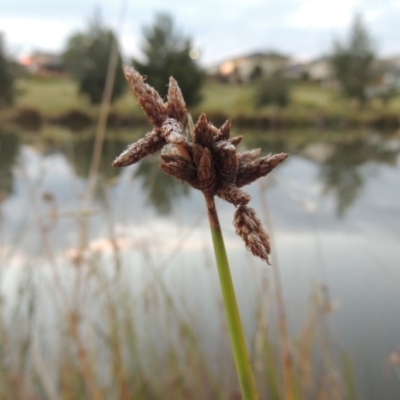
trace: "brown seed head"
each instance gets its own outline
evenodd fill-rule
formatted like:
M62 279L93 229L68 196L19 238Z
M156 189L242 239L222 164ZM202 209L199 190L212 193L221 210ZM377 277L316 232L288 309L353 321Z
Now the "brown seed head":
M235 137L234 137L230 139L227 140L236 147L242 140L243 138L243 136L237 136Z
M182 134L182 125L176 120L172 118L167 118L164 122L161 128L161 133L162 135L168 143L177 144L181 144L185 142L186 142L186 138Z
M240 188L267 174L288 156L283 153L260 158L260 149L251 150L238 154L236 147L242 140L242 136L230 138L231 120L226 121L219 129L207 121L205 114L201 114L194 128L189 115L188 122L193 141L189 141L183 133L183 125L187 112L183 96L175 79L170 78L168 94L168 104L164 103L156 91L144 82L143 77L131 67L124 67L124 73L132 90L155 129L127 148L112 164L116 167L130 165L151 154L162 149L160 169L202 191L208 199L216 195L237 207L234 220L236 232L245 242L246 246L253 254L269 263L270 244L269 239L253 209L246 206L252 198Z
M153 130L145 135L145 136L129 146L123 153L116 158L112 164L115 167L123 167L131 165L137 162L143 158L154 153L162 148L166 143L165 139L161 136L161 132L158 130Z
M233 184L224 184L217 189L216 195L222 199L236 206L244 205L248 203L252 198L245 192Z
M174 118L182 124L183 124L185 118L187 113L186 105L181 91L176 80L172 77L170 77L169 84L167 99L168 101L166 108L167 113L170 118Z
M214 134L210 124L209 124L205 115L206 114L201 114L195 126L194 133L193 142L201 145L204 147L209 147L209 148L213 145L214 141Z
M227 140L230 138L231 120L229 119L221 126L217 133L215 141Z
M196 170L192 164L185 158L177 155L173 153L169 154L161 154L162 162L159 167L165 172L172 176L185 182L197 189L200 189L197 178L196 174Z
M265 176L274 169L274 168L288 157L288 154L284 153L282 153L268 156L258 159L242 163L239 164L238 172L236 179L236 186L241 187L251 183L261 177Z
M214 147L214 152L217 165L218 172L222 180L227 183L232 183L235 181L238 168L238 161L235 146L227 141L222 141L217 143Z
M124 73L130 88L139 102L140 105L152 124L156 127L161 127L162 123L167 117L166 106L156 90L144 82L143 77L133 68L125 65L123 68Z
M242 166L246 165L245 164L258 159L260 155L261 151L261 150L259 147L258 149L254 149L247 151L238 154L239 163L239 167Z
M212 154L208 148L204 148L201 157L198 167L198 178L201 190L212 195L214 194L217 183L215 168L214 167Z
M202 155L205 149L206 148L196 143L193 143L193 160L196 166L199 166Z
M243 239L246 245L246 248L252 252L252 254L264 260L269 264L270 243L268 234L264 230L260 221L257 217L254 210L252 208L245 206L241 206L235 211L234 221L234 225L236 229L236 233Z

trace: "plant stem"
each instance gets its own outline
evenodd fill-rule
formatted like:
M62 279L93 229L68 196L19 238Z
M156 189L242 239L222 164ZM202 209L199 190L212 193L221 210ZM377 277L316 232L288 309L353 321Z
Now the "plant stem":
M214 201L214 197L204 194L208 211L208 215L220 281L224 305L235 363L243 400L257 400L257 396L254 379L251 368L243 330L231 275L223 238Z

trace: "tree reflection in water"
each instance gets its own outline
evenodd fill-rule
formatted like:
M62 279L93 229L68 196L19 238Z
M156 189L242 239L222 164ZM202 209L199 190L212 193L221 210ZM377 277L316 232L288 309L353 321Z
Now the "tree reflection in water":
M140 177L142 182L142 187L147 195L147 198L150 204L153 205L160 214L168 214L172 208L172 204L178 197L187 196L190 190L188 186L173 178L164 173L158 166L160 162L158 155L143 159L138 165L135 175L136 177Z
M384 140L372 140L368 137L356 138L350 141L337 142L334 147L334 151L330 157L321 165L319 176L325 186L322 194L333 193L336 199L336 210L339 217L343 217L349 208L361 193L366 181L373 176L374 168L373 164L370 165L367 172L364 167L367 163L376 162L385 164L391 166L396 166L399 149L395 148L392 149L386 146Z
M66 152L66 156L73 167L76 174L80 177L87 178L90 168L94 146L95 140L95 136L89 136L91 137L77 138L72 141L72 146L71 150ZM105 138L101 151L101 158L98 173L102 178L110 180L116 178L122 170L112 167L110 160L113 160L114 156L125 149L128 143L127 142L117 138Z
M371 177L376 176L375 169L378 174L379 167L377 163L395 167L400 153L400 146L390 146L384 136L354 136L351 132L335 133L334 137L321 134L291 131L284 133L268 133L255 131L246 133L246 139L241 147L261 147L264 153L286 151L293 155L300 154L315 161L319 170L318 177L323 186L322 194L331 194L335 197L337 215L342 218L361 194L365 185ZM188 195L190 188L162 172L158 167L160 157L156 155L141 162L137 167L135 176L140 178L142 187L147 197L148 202L161 214L169 213L176 198ZM12 193L13 187L13 175L12 170L18 156L21 143L20 136L15 132L0 130L0 202ZM104 142L99 170L98 184L95 193L97 200L104 202L104 183L113 181L119 176L121 169L112 167L110 160L123 151L129 143L119 138L106 138ZM64 153L72 166L77 176L86 179L89 171L94 144L94 136L87 137L73 138L71 147L65 149ZM327 144L332 150L328 157L321 160L305 154L304 150L313 143Z
M20 142L19 136L13 132L0 131L0 203L13 192L13 176L12 169L17 158L19 152Z
M388 146L388 142L385 137L376 135L372 136L366 133L361 137L349 132L336 132L334 137L322 133L297 131L271 133L261 132L246 133L246 139L244 143L247 147L260 147L265 152L279 152L284 151L290 154L300 154L304 157L304 151L309 145L317 143L329 145L333 150L332 154L322 160L318 157L306 156L316 162L320 168L318 176L324 187L322 194L332 194L336 201L336 212L339 217L344 217L346 212L361 194L364 186L371 177L375 176L374 169L378 172L378 168L374 162L396 167L397 157L400 152L399 146ZM365 169L368 163L368 171Z
M110 208L109 200L107 197L107 184L113 183L122 171L112 167L110 160L114 159L114 155L124 150L129 142L113 137L106 137L101 150L101 157L96 178L96 182L94 190L94 197L103 208ZM71 146L65 147L64 153L69 162L72 166L77 176L87 179L91 165L96 136L92 135L87 137L79 137L72 140Z
M158 168L159 161L159 156L156 155L138 165L135 175L141 178L142 187L147 195L148 202L161 214L166 214L170 212L172 208L172 203L177 197L187 195L190 189L176 180L168 176ZM114 159L116 154L120 154L127 146L130 142L117 138L106 138L102 146L101 157L97 179L97 183L94 194L96 198L101 204L105 204L105 190L106 184L114 181L120 174L122 170L112 166L110 160ZM64 147L63 152L74 171L77 176L87 180L90 167L95 140L94 135L90 136L80 137L72 139L71 146ZM11 191L12 181L11 169L18 151L19 141L17 135L1 134L2 145L7 151L0 159L0 192L5 185Z

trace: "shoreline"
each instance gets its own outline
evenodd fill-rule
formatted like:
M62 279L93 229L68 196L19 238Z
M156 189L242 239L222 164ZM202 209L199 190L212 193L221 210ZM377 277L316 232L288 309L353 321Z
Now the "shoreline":
M346 114L333 112L305 113L295 109L288 110L278 110L274 112L264 113L258 115L240 114L231 118L235 128L273 130L302 128L333 129L357 129L362 128L377 129L385 131L398 129L400 125L400 117L393 110L379 113L372 113ZM0 121L4 124L12 123L24 129L34 131L39 130L46 125L56 125L76 131L96 126L97 119L92 113L75 109L71 109L54 116L44 115L37 108L26 108L15 109L0 117ZM133 114L127 115L113 111L109 114L107 124L108 128L119 129L147 127L149 123L144 119ZM218 127L228 119L228 115L223 111L206 111L207 119ZM195 121L199 114L195 112L192 114Z

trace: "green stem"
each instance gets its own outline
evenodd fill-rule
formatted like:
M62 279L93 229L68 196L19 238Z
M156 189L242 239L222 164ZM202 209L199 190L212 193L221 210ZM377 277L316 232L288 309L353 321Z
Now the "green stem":
M211 231L222 292L224 305L235 363L243 400L257 400L257 395L253 376L250 364L242 325L233 284L223 238L220 226L213 196L204 195L206 200Z

